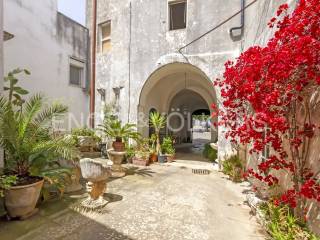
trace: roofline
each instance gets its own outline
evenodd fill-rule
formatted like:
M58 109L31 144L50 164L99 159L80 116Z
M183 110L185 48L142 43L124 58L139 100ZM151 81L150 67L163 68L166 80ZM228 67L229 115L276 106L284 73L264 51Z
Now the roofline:
M61 15L74 23L78 25L87 30L89 30L87 27L76 21L68 16L64 14L59 11L56 12Z

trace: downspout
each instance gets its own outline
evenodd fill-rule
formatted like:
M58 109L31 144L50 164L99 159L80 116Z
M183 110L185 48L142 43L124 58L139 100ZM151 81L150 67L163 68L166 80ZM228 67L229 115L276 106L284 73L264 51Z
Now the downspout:
M131 52L132 34L132 4L130 0L129 11L130 18L129 23L129 44L128 48L129 53L128 58L128 115L127 120L129 124L130 120L131 104Z
M96 70L96 45L97 35L96 37L97 31L97 0L92 0L92 30L91 35L92 45L91 52L91 72L90 93L90 127L93 128L95 127L95 90Z
M241 0L241 25L237 27L234 27L229 30L231 37L235 37L234 36L233 32L236 30L241 30L241 32L240 36L244 35L243 34L244 27L245 21L245 0Z

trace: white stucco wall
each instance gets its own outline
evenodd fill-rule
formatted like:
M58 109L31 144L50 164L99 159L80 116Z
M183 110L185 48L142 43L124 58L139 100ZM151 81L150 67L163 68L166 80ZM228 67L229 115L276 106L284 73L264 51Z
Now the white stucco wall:
M14 35L14 38L5 43L4 52L4 70L6 74L13 69L18 68L25 68L31 71L31 76L24 77L19 83L32 93L42 92L51 100L57 100L61 101L69 106L69 111L72 115L71 118L74 119L82 125L86 124L89 112L89 98L87 93L80 87L76 87L69 84L69 66L70 56L84 61L88 61L87 47L88 35L87 29L62 15L57 12L57 0L43 0L39 1L29 0L12 0L4 2L4 25L5 29ZM70 127L67 120L61 126L69 128L76 126L75 121ZM85 81L87 80L85 75Z

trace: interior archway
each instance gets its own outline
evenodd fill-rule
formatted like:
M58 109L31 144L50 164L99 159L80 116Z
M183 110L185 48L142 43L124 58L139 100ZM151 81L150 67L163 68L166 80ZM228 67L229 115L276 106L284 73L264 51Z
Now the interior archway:
M163 131L163 135L176 135L180 140L180 142L191 142L192 138L190 127L192 127L192 113L200 109L204 109L210 112L210 107L212 103L217 104L215 90L213 84L203 71L193 65L184 63L172 63L161 67L153 73L150 76L145 83L140 94L140 97L138 111L139 115L138 124L140 133L145 137L149 136L150 130L148 124L144 124L147 118L149 120L149 114L152 109L156 109L160 113L167 115L169 124L173 124L173 129L184 122L184 123L182 128L174 131L168 126ZM217 130L210 128L212 130L210 135L211 141L216 141L218 136ZM211 122L218 121L215 117Z

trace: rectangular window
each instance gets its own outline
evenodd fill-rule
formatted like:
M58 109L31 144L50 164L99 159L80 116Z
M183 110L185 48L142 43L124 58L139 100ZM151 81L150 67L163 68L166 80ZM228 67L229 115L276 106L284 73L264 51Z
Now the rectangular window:
M101 53L106 53L110 51L111 49L111 21L108 21L108 22L100 24L99 30L100 34L100 45Z
M174 2L169 2L169 16L170 30L173 30L182 29L186 28L187 12L187 1L172 1Z
M84 75L85 63L81 61L71 58L70 58L69 77L69 83L76 86L83 87L84 81Z

